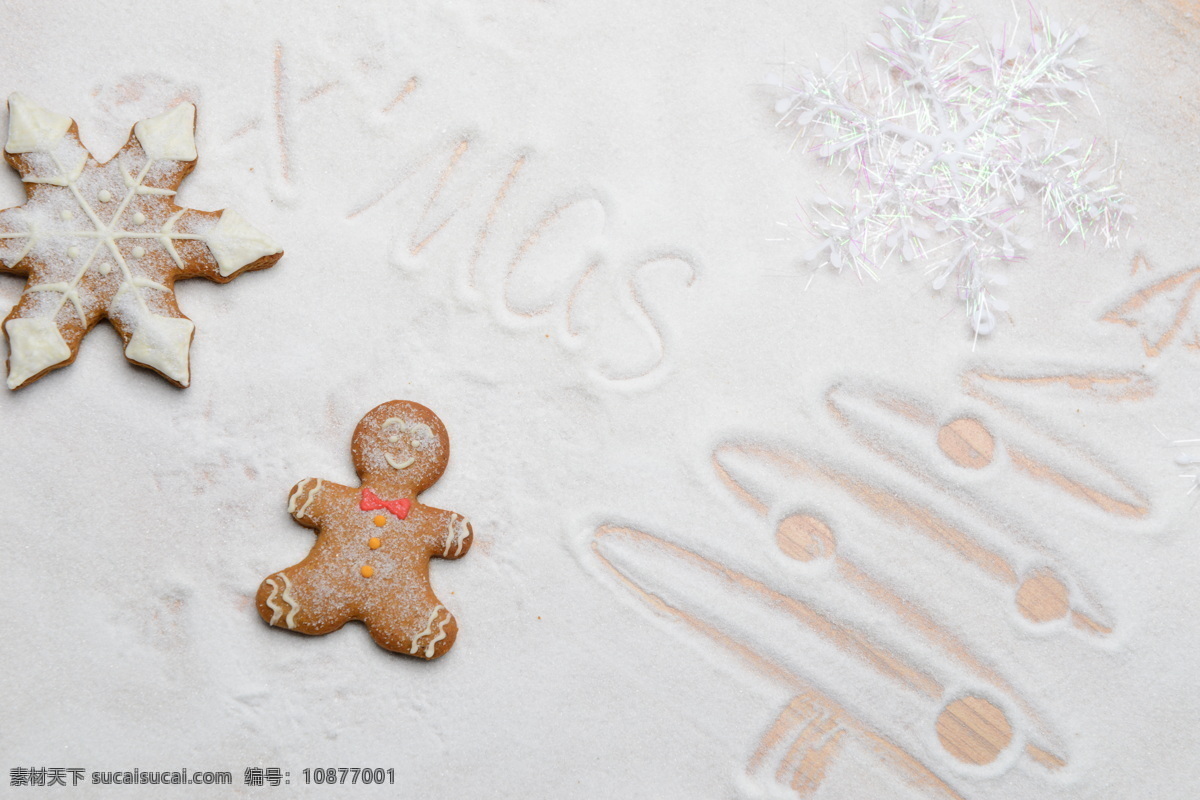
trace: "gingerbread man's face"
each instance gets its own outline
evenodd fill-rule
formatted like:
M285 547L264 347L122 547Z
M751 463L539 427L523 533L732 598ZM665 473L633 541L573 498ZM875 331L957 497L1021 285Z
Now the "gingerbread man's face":
M432 486L444 472L449 456L449 439L443 423L433 412L421 405L405 401L393 401L378 406L366 415L355 430L352 443L352 454L358 476L365 482L401 486L418 493Z

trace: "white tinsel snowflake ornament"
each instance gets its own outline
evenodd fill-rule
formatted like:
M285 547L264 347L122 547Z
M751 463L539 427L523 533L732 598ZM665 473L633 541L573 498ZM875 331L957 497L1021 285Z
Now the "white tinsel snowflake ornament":
M814 196L806 226L817 241L807 260L877 278L878 268L897 252L903 261L925 263L938 290L953 276L975 332L984 335L995 327L994 311L1005 308L992 289L1004 282L993 266L1016 259L1031 244L1018 233L1018 221L1034 197L1040 202L1045 227L1059 231L1061 241L1095 235L1110 247L1133 210L1116 184L1115 164L1100 164L1092 146L1078 139L1059 142L1057 117L1073 99L1089 96L1085 81L1090 67L1073 55L1085 29L1066 29L1035 13L1029 21L1028 41L1018 47L1012 36L999 35L989 44L976 44L957 38L965 18L945 0L922 10L884 8L882 15L885 33L871 35L868 45L880 61L871 68L844 69L823 63L818 72L806 71L778 104L782 124L799 126L798 139L806 141L822 159L855 172L854 186L848 200Z

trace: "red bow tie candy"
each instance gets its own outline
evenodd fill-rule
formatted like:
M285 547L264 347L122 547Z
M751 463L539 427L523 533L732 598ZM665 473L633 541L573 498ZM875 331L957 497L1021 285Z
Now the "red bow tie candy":
M365 486L362 490L362 498L360 504L360 509L366 511L385 509L401 520L405 519L411 506L411 501L405 498L389 501L380 498L370 489Z

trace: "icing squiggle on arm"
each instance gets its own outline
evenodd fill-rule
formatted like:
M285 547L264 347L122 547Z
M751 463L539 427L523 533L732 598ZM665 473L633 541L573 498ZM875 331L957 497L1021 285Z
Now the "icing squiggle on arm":
M294 515L297 519L305 517L310 507L321 491L323 484L323 479L317 479L307 478L300 482L289 498L288 512ZM303 504L297 508L300 498L308 493ZM315 480L315 485L309 490L309 483Z
M452 547L456 547L454 555L460 556L468 534L468 519L454 513L448 521L446 535L444 540L443 557L448 557Z
M290 496L287 510L289 514L294 514L297 510L297 501L301 494L303 494L308 484L314 479L305 478L294 488Z

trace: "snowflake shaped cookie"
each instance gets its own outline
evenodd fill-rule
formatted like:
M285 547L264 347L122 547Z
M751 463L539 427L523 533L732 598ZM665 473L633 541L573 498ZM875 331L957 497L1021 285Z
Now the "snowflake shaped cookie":
M196 165L195 106L185 102L156 117L137 122L123 148L110 161L100 164L81 143L73 119L41 108L17 93L9 98L9 127L4 158L19 172L27 194L26 204L0 211L0 271L28 277L22 297L3 324L10 346L7 386L16 390L75 360L81 340L94 325L106 317L122 337L128 361L154 370L176 385L185 388L190 381L189 352L195 326L178 308L173 286L179 278L204 277L223 284L245 271L272 267L283 251L233 210L207 212L177 207L172 200L180 184Z
M1093 237L1113 246L1133 209L1118 187L1115 165L1101 163L1092 146L1080 138L1065 140L1057 134L1070 100L1088 96L1086 81L1091 68L1074 53L1086 31L1065 28L1031 10L1028 41L1018 45L1011 36L998 35L990 44L964 41L959 32L965 20L948 0L925 3L920 9L887 7L882 11L886 34L873 34L869 45L879 61L874 69L856 62L854 68L823 64L819 71L806 71L778 106L785 125L795 125L819 157L856 175L850 197L814 196L807 225L816 242L807 259L872 277L896 253L906 262L924 261L938 289L953 277L977 335L990 332L1003 305L992 288L1005 282L994 266L1017 258L1031 246L1018 224L1030 199L1040 204L1044 225L1057 230L1060 240Z

